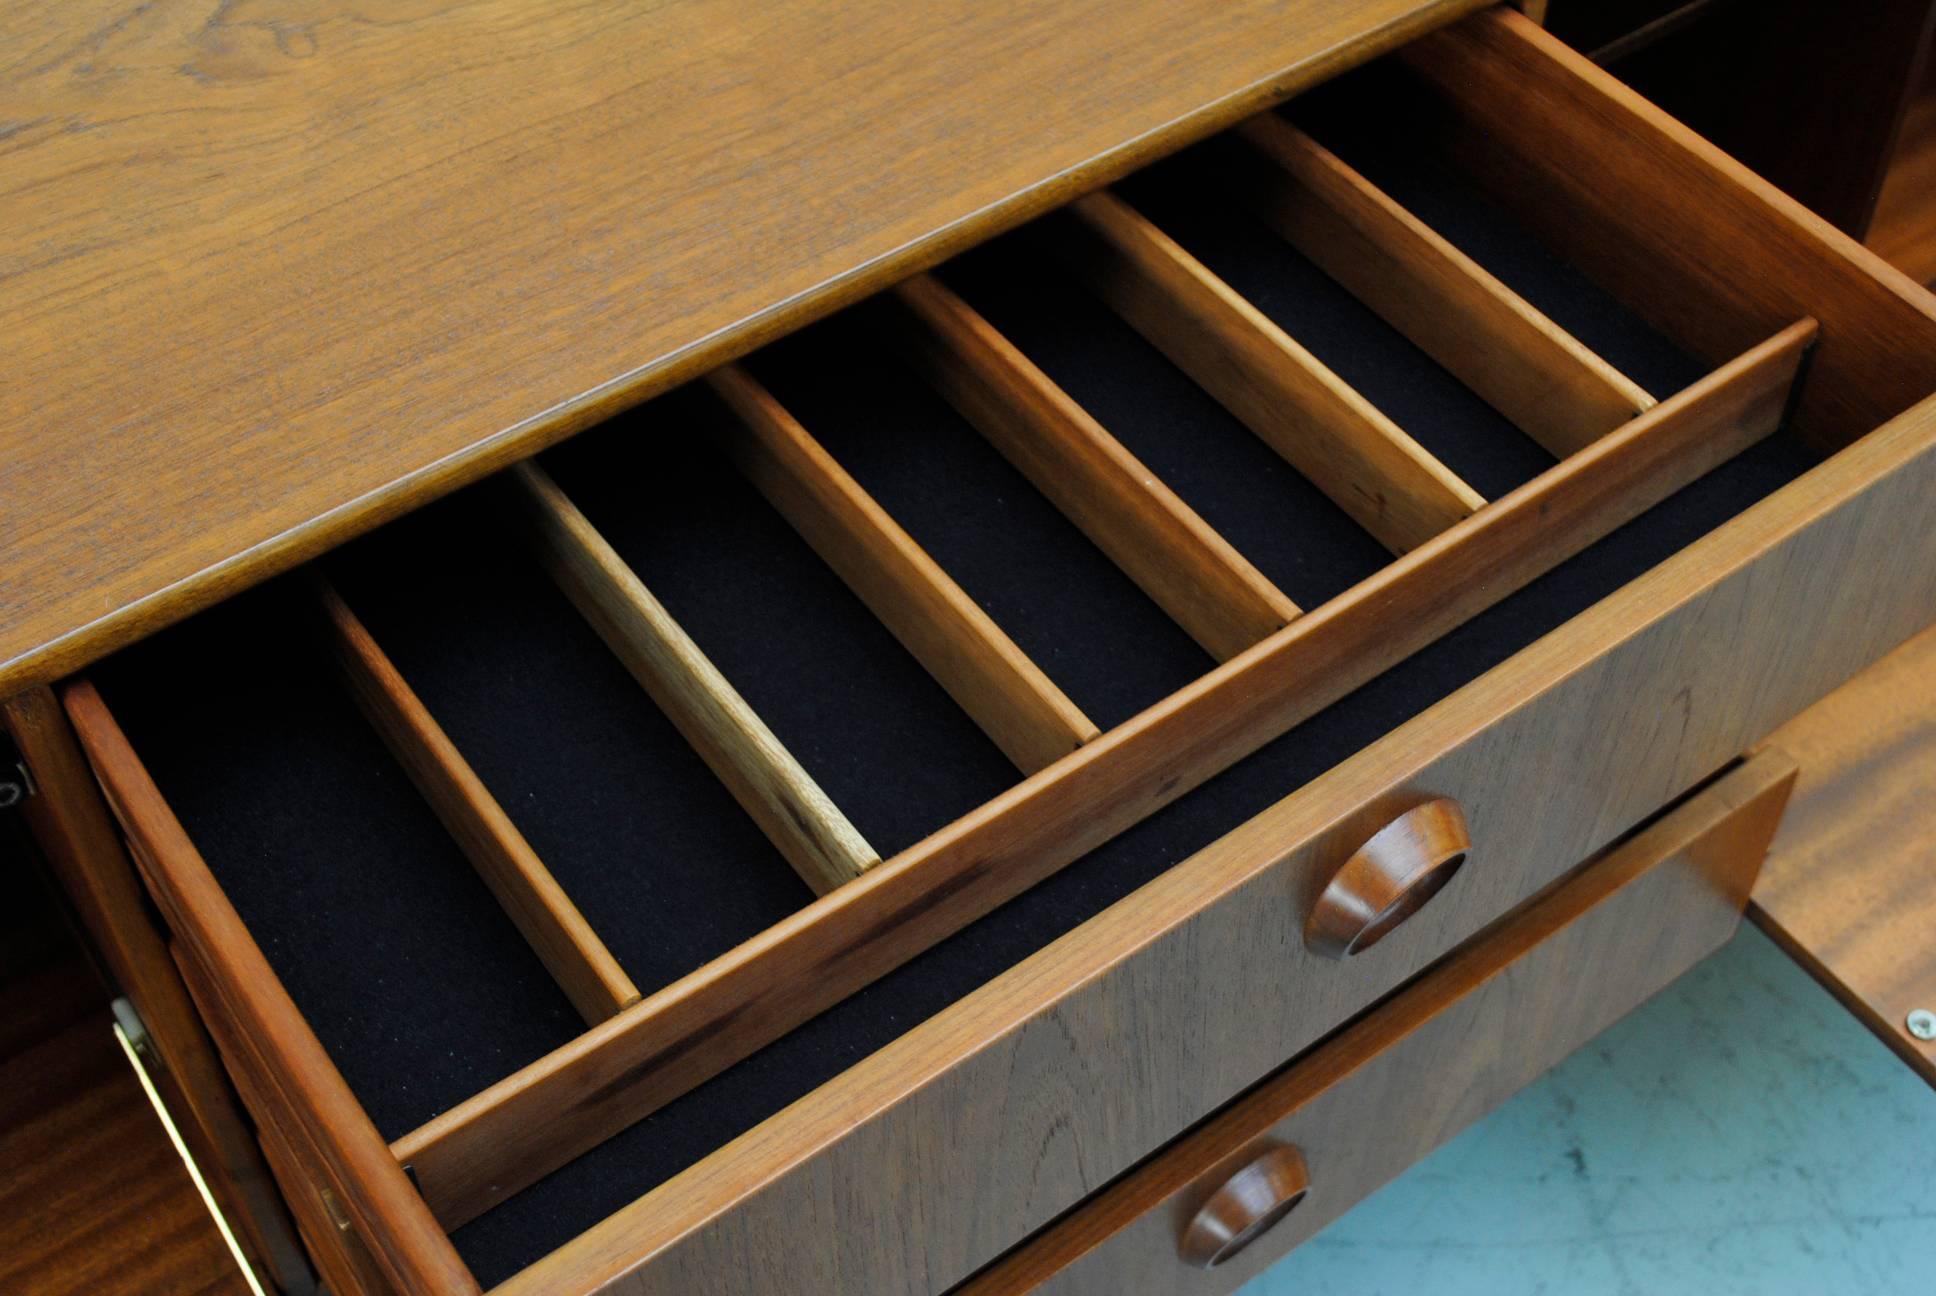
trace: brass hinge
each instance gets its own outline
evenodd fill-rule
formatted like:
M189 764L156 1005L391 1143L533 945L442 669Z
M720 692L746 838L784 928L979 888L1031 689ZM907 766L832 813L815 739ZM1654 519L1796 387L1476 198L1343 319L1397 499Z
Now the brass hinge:
M154 1083L148 1067L157 1063L152 1038L134 1005L123 996L113 1001L113 1031L127 1057L147 1098L235 1262L252 1296L265 1296L265 1291Z

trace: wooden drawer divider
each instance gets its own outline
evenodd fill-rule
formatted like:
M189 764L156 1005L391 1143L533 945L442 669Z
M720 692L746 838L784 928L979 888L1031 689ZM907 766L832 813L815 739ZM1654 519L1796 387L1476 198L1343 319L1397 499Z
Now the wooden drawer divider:
M538 548L554 580L806 882L821 896L853 880L880 863L875 851L562 490L536 464L526 462L510 471L528 507Z
M1759 330L1705 378L1657 403L1318 145L1273 115L1242 129L1272 173L1261 200L1273 223L1332 275L1564 460L1489 504L1155 225L1107 192L1077 200L1064 227L1080 274L1133 326L1401 557L1321 608L1302 612L1002 335L932 276L918 275L895 290L913 325L901 339L931 383L1223 665L1103 735L769 393L737 367L708 380L738 421L727 446L739 468L1024 771L1026 780L884 863L567 496L535 463L511 470L551 576L822 899L647 998L638 994L348 606L325 588L321 603L357 695L384 738L594 1026L576 1039L394 1142L388 1156L411 1166L436 1221L453 1229L972 921L1346 694L1776 429L1818 325L1782 303L1820 300L1857 337L1877 319L1930 327L1890 282L1810 247L1797 255L1804 291L1743 288L1678 252L1765 223L1728 200L1746 181L1591 70L1555 83L1545 39L1513 14L1492 14L1421 42L1405 60L1456 107L1463 142L1497 129L1512 137L1493 183L1537 182L1556 213L1580 204L1510 104L1586 95L1559 114L1573 133L1597 131L1605 102L1632 128L1619 167L1678 158L1699 210L1666 221L1599 214L1603 248L1569 250L1656 314L1678 309L1669 331L1714 359L1724 340ZM206 871L92 690L81 684L66 699L137 846L201 881ZM1875 373L1872 389L1813 410L1831 440L1929 376ZM324 1139L332 1173L371 1201L394 1185ZM1671 299L1632 281L1634 249L1660 241ZM1835 356L1838 392L1875 365L1844 335ZM1502 86L1492 63L1525 64L1522 81ZM227 1007L245 1026L269 1010L241 1002ZM1523 372L1502 374L1484 353L1506 352ZM423 1251L389 1263L435 1267L442 1257Z
M133 1002L156 1045L160 1063L152 1077L252 1261L269 1280L298 1292L314 1278L292 1230L289 1216L225 1076L206 1022L196 1010L179 975L119 827L61 705L52 690L42 685L7 700L0 712L42 791L20 808L115 983Z
M454 1228L964 926L1337 699L1772 432L1779 424L1816 324L1802 319L1759 345L1195 682L830 895L395 1142L441 1221Z
M1919 401L1936 385L1936 349L1904 346L1903 338L1926 337L1931 327L1922 288L1517 12L1502 5L1408 43L1395 57L1431 92L1436 110L1418 123L1442 156L1539 238L1693 355L1716 364L1803 314L1821 321L1821 338L1794 413L1795 424L1821 447L1838 450Z
M709 376L708 383L735 415L726 448L740 470L1025 774L1043 768L1098 735L1097 727L768 391L739 366L727 366Z
M929 383L1206 651L1221 662L1237 655L1300 615L1297 606L993 326L932 275L916 275L895 290L911 325L893 338Z
M286 1124L283 1133L308 1148L321 1172L335 1185L346 1213L371 1246L371 1254L389 1282L400 1290L461 1294L479 1290L428 1206L381 1137L287 993L92 684L80 680L64 688L61 699L139 862L167 860L167 885L152 880L149 888L175 936L191 957L178 960L186 974L201 965L220 970L220 1008L201 1013L225 1050L243 1049L245 1061L273 1091L263 1094ZM230 1070L234 1071L239 1055L229 1052Z
M1075 266L1099 297L1390 550L1403 555L1485 506L1486 500L1197 259L1121 199L1105 191L1080 199L1069 209L1087 236L1069 240Z
M1236 132L1258 155L1256 174L1240 177L1239 188L1263 218L1305 256L1557 457L1564 458L1654 404L1655 399L1311 137L1274 113L1264 113L1241 125Z
M314 588L334 654L361 710L587 1023L602 1021L641 996L636 986L379 645L335 589L319 578Z
M899 337L933 386L1222 665L1103 735L772 396L736 367L708 380L738 421L727 446L739 468L1029 777L885 863L571 500L534 462L509 471L549 574L821 899L645 999L632 984L350 608L325 586L319 602L359 704L592 1026L577 1038L385 1147L280 985L92 686L73 684L62 698L132 846L181 942L182 966L218 998L224 1045L254 1077L290 1151L317 1164L388 1280L408 1289L475 1290L439 1229L454 1229L1000 905L1438 638L1775 430L1788 411L1805 355L1817 371L1796 408L1813 435L1833 445L1863 434L1936 383L1910 339L1936 328L1906 286L1796 215L1791 205L1513 14L1494 12L1418 42L1402 58L1451 107L1439 128L1485 184L1538 193L1532 214L1573 259L1718 368L1666 400L1654 400L1322 148L1273 115L1242 129L1269 175L1257 199L1274 225L1331 275L1563 460L1490 504L1148 219L1108 192L1077 200L1061 223L1079 273L1123 318L1399 557L1324 606L1303 612L993 327L933 277L917 274L894 294L915 325ZM1917 423L1893 438L1879 431L1794 497L1822 500L1905 465ZM1752 247L1785 273L1718 270L1727 249ZM1602 159L1607 173L1583 180L1556 157ZM1605 202L1609 186L1630 188L1634 210Z

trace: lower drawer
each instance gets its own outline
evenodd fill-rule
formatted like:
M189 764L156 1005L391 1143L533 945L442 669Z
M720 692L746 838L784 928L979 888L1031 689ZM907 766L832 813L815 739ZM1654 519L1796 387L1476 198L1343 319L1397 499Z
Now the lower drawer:
M1734 769L1421 978L1384 1005L1270 1079L972 1280L961 1291L977 1296L1039 1288L1068 1293L1217 1293L1231 1291L1624 1015L1718 947L1733 931L1785 804L1796 771L1788 757L1770 752Z

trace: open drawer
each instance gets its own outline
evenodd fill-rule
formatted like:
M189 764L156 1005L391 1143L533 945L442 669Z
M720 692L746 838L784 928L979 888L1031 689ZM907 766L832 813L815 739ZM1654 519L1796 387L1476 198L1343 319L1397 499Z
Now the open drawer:
M1343 1031L1256 1088L963 1287L962 1296L1029 1291L1208 1296L1236 1288L1602 1031L1723 944L1734 929L1794 782L1795 765L1782 753L1767 753L1737 767L1609 850Z
M1936 303L1510 12L1487 12L805 332L113 659L63 698L243 1088L276 1129L278 1173L306 1178L384 1281L404 1290L937 1290L960 1280L1530 896L1928 621L1936 598Z

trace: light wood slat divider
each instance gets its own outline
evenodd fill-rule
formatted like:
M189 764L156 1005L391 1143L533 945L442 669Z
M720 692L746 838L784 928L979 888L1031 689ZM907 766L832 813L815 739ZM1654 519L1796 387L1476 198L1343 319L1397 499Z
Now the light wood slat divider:
M509 472L527 502L537 542L553 579L810 887L821 896L851 881L878 863L878 855L569 498L537 465L526 461Z
M896 295L914 317L915 327L897 336L934 387L1202 647L1220 662L1240 653L1299 615L1300 609L992 325L932 276L920 275L900 285Z
M358 617L332 586L318 577L314 586L336 657L361 710L587 1023L596 1024L641 997L638 989Z
M1069 208L1088 236L1070 239L1075 262L1099 297L1395 554L1410 551L1484 506L1484 499L1237 292L1121 199L1105 192L1084 197Z
M965 926L1321 710L1774 431L1781 422L1799 366L1817 331L1814 320L1802 320L1741 356L1185 688L897 856L862 880L781 923L392 1144L447 1228L459 1225ZM1876 470L1855 460L1841 470L1855 477Z
M709 375L708 383L735 415L728 450L741 471L1024 773L1036 772L1098 735L1098 728L767 390L738 366L729 365Z
M1544 447L1563 459L1654 404L1656 400L1323 146L1273 112L1247 121L1237 133L1269 163L1246 189L1262 217L1298 250Z

